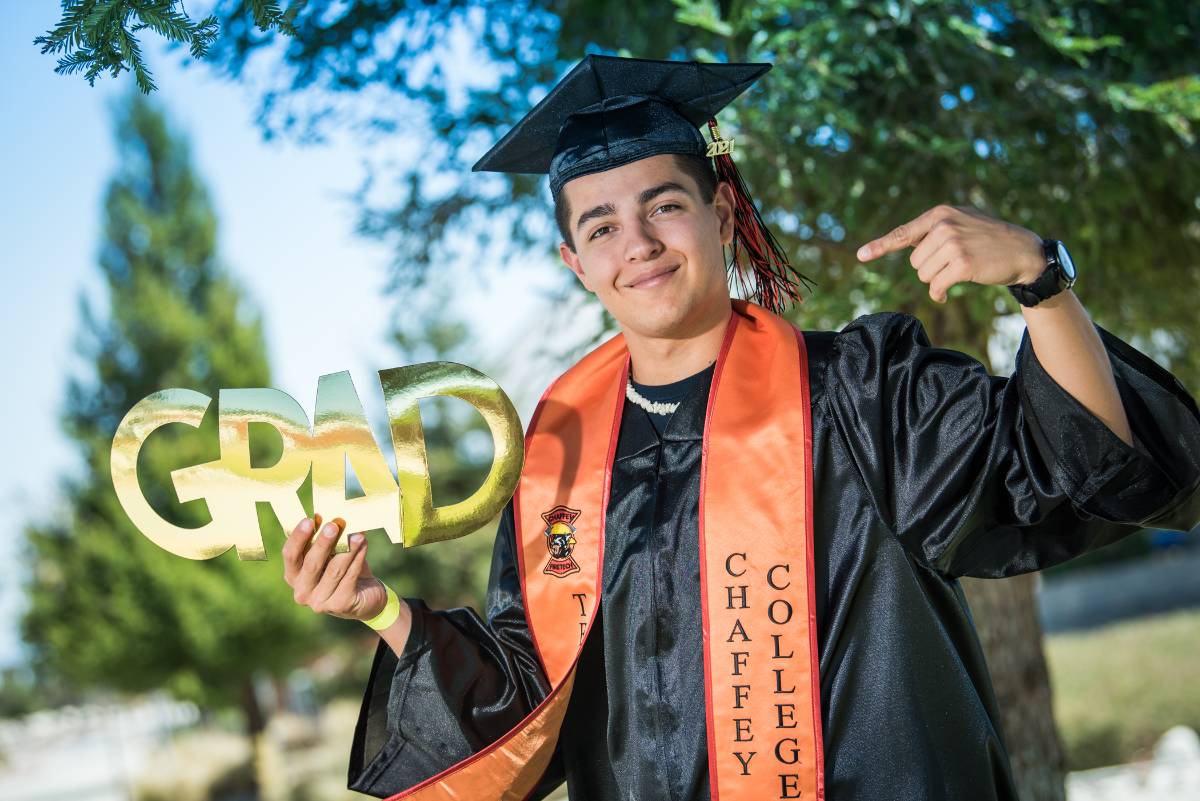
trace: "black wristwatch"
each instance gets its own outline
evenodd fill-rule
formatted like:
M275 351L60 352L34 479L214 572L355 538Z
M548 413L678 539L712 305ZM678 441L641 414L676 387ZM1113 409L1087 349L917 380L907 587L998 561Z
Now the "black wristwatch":
M1031 307L1073 286L1077 276L1075 265L1065 245L1060 240L1044 239L1043 250L1046 262L1046 268L1037 279L1027 284L1015 284L1007 287L1021 305Z

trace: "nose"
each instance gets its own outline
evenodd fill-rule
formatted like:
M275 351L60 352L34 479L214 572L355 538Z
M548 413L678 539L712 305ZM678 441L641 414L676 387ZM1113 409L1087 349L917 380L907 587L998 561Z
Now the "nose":
M628 233L625 254L627 261L646 261L651 260L658 256L663 250L663 245L653 234L645 221L640 221L638 224L627 228Z

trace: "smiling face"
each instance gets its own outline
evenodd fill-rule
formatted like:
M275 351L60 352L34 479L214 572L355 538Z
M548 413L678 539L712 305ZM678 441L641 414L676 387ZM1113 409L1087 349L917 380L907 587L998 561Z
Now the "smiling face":
M565 242L559 245L562 258L589 291L593 292L626 333L649 338L683 339L696 336L727 319L730 303L722 246L732 240L732 197L728 184L718 184L712 202L705 202L695 181L671 154L650 157L605 171L574 178L563 187L561 201L567 205L574 250Z

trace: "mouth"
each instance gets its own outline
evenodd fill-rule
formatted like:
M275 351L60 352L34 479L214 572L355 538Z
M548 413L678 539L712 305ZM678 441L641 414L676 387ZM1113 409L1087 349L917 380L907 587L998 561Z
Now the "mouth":
M671 275L679 269L680 265L676 264L668 267L655 270L637 278L626 286L630 289L646 289L658 286L669 280Z

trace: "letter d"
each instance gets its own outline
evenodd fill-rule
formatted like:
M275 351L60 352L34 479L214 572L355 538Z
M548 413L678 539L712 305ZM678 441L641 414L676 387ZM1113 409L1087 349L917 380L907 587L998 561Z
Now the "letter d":
M474 368L449 362L431 362L380 371L396 462L397 475L401 498L401 522L405 547L453 539L472 533L498 514L515 492L523 464L524 440L520 420L510 400L496 382ZM494 458L489 473L478 490L464 501L434 508L419 403L419 399L434 396L456 397L474 406L486 421L493 438Z

